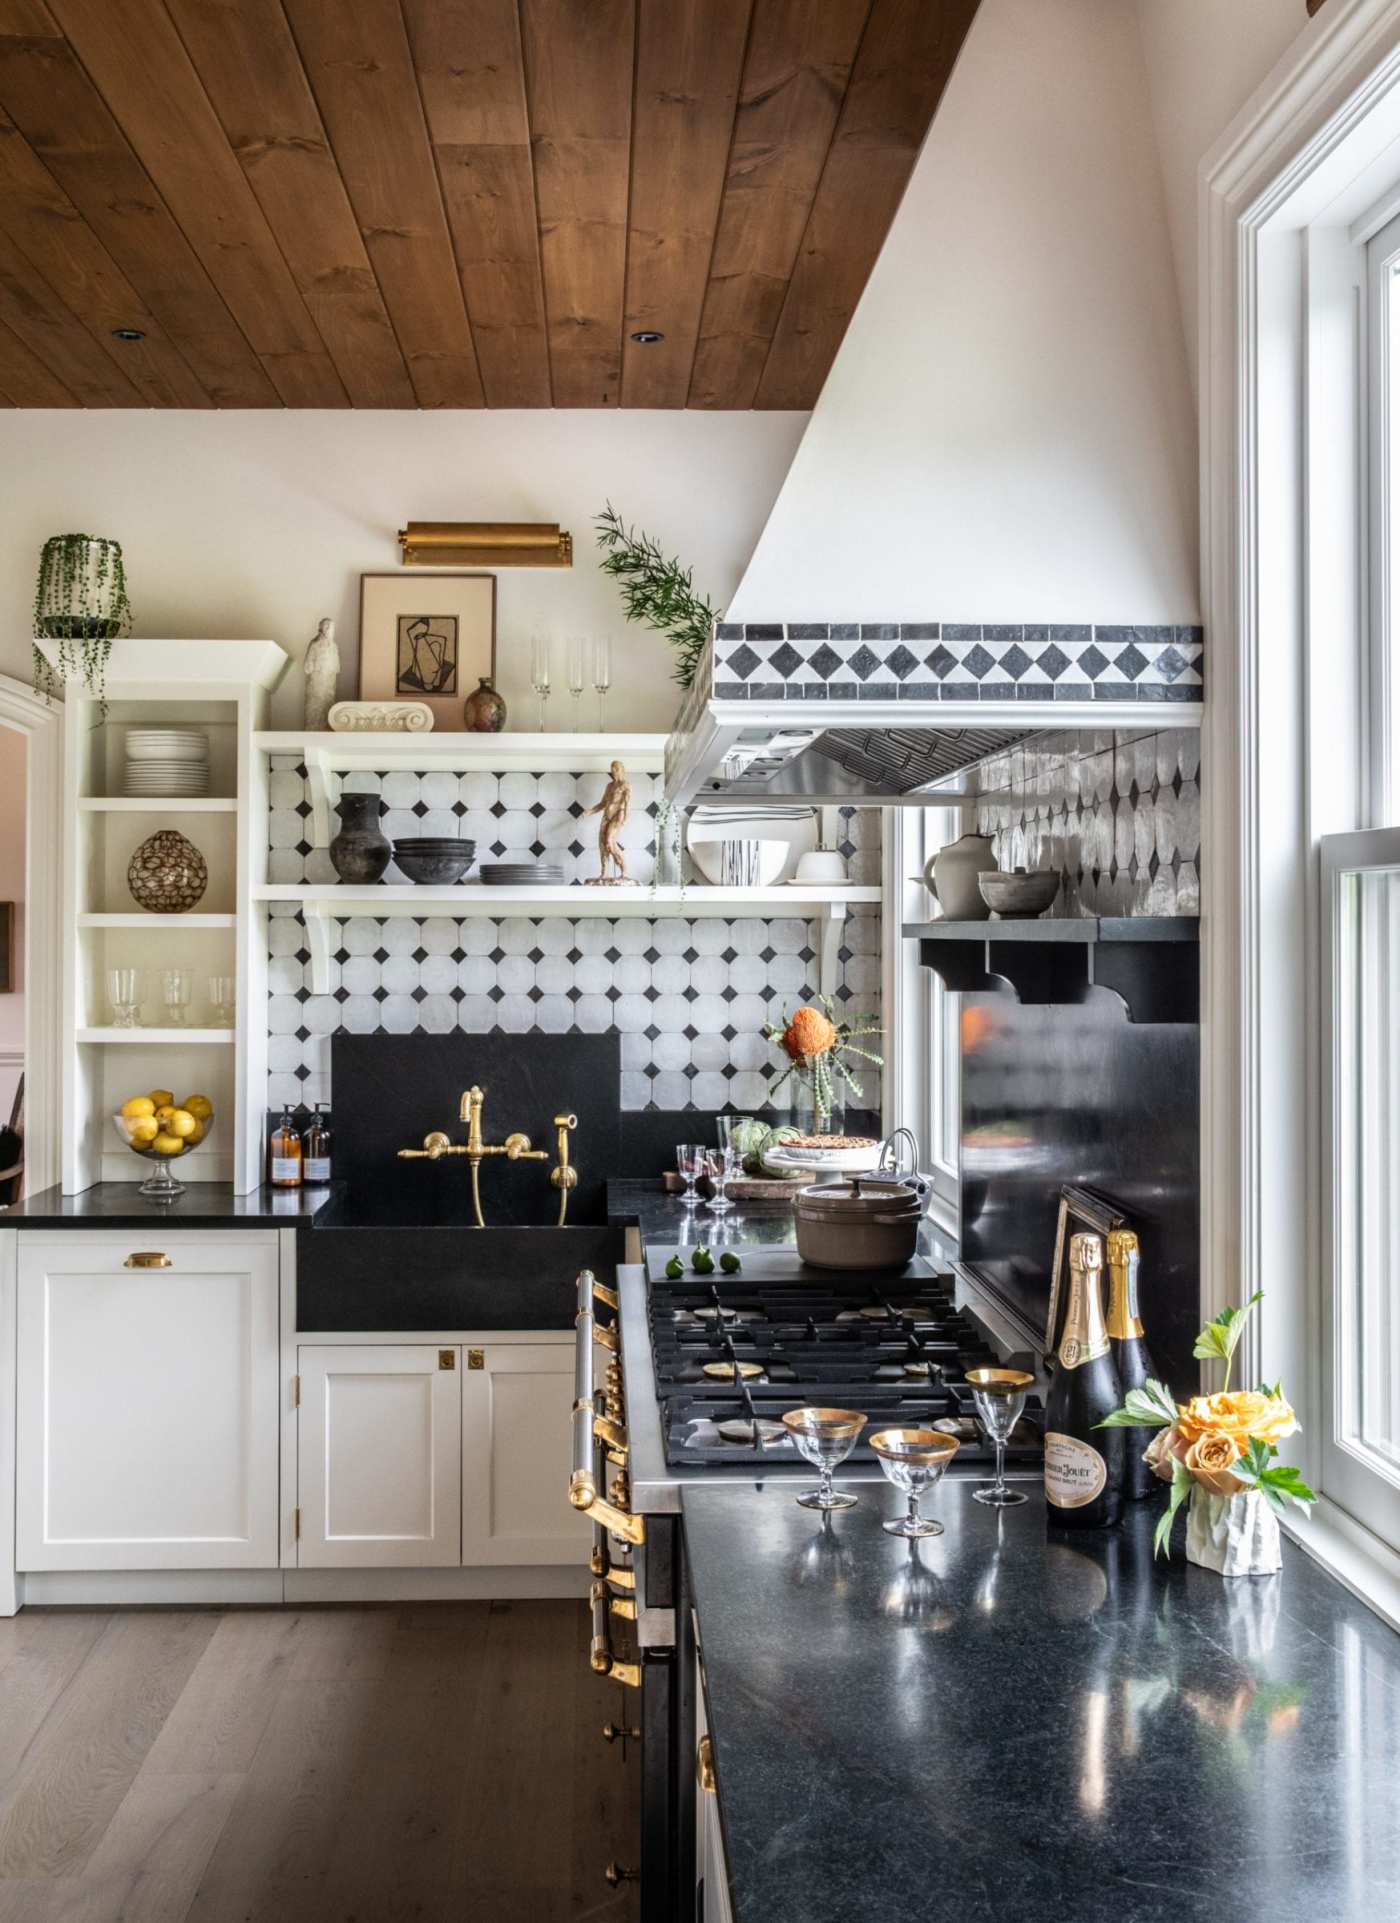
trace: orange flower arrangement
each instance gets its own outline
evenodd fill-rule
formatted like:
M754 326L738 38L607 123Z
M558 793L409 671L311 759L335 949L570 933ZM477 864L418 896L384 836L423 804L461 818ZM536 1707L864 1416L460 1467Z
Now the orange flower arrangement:
M782 1032L781 1045L794 1063L803 1063L830 1052L838 1040L837 1028L827 1015L816 1009L804 1006L796 1011Z
M788 1080L794 1076L812 1088L819 1128L830 1121L838 1075L859 1099L863 1092L846 1062L847 1055L858 1056L880 1067L883 1058L859 1043L880 1031L879 1020L872 1015L857 1014L845 1020L836 1020L833 998L824 995L820 1007L802 1006L779 1024L769 1022L761 1029L764 1038L782 1048L789 1064L772 1086L769 1099L774 1098Z

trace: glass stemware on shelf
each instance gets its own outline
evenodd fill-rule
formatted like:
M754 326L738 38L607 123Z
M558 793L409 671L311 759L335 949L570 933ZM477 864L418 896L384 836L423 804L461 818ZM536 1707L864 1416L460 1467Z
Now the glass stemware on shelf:
M539 732L544 733L546 726L546 704L551 691L550 640L549 635L537 632L531 636L531 685L538 699L539 709Z
M732 1147L724 1146L719 1148L705 1150L705 1168L711 1183L713 1192L709 1205L711 1212L717 1216L726 1213L733 1205L726 1193L726 1183L736 1172L738 1159Z
M569 692L572 698L572 730L576 733L580 731L580 703L585 685L585 662L586 644L584 638L576 635L570 638L568 645L567 663Z
M966 1380L973 1393L975 1412L995 1451L995 1481L973 1490L973 1499L988 1506L1001 1507L1017 1505L1028 1501L1026 1494L1012 1490L1004 1478L1004 1462L1007 1440L1024 1409L1027 1392L1033 1384L1033 1376L1020 1371L992 1368L979 1368L967 1372Z
M230 976L210 976L208 980L208 995L211 1025L221 1029L234 1026L235 995L236 991L235 977Z
M959 1446L957 1439L937 1430L914 1428L890 1428L875 1433L869 1441L887 1479L908 1496L907 1514L882 1522L884 1532L906 1538L919 1538L943 1534L943 1524L920 1514L920 1498L938 1484Z
M611 684L611 643L609 635L595 637L593 652L593 685L598 697L598 727L601 732L604 727L604 703Z
M832 1473L851 1453L867 1421L864 1413L824 1407L805 1407L783 1412L781 1419L800 1454L819 1471L818 1489L802 1491L795 1499L800 1506L825 1512L853 1507L859 1500L852 1492L834 1489Z
M693 1209L698 1205L697 1183L707 1169L706 1150L701 1144L682 1144L675 1147L677 1169L685 1185L683 1199L686 1209Z
M141 971L135 968L111 968L107 974L108 997L112 1010L113 1026L122 1030L139 1026L143 986Z
M161 970L159 978L164 1021L167 1026L182 1027L188 1026L188 1013L192 994L193 972L189 967L172 967Z

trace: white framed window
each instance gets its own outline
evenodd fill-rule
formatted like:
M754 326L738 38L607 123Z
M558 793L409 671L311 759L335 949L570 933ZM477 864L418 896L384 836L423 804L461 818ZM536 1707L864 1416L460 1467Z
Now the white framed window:
M935 1219L953 1233L957 1222L960 1113L959 1044L960 996L947 990L938 975L920 963L917 944L901 939L901 926L930 919L931 901L921 873L935 851L962 833L959 810L954 807L903 808L889 810L884 841L886 852L886 1036L890 1046L886 1082L886 1125L910 1127L919 1142L923 1162L935 1185Z

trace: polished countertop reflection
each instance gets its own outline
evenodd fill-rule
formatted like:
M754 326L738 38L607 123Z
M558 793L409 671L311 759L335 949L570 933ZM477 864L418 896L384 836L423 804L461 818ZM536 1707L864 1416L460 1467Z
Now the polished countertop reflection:
M1179 1530L1173 1562L1151 1561L1156 1502L1136 1506L1119 1532L1048 1532L1042 1498L999 1513L975 1503L969 1484L945 1482L923 1506L946 1524L944 1536L912 1544L880 1531L903 1501L893 1488L863 1486L858 1507L825 1520L794 1505L791 1485L687 1486L682 1499L736 1923L813 1923L814 1919L1095 1923L1357 1923L1400 1912L1400 1637L1287 1541L1281 1576L1228 1581L1184 1563Z
M706 1245L717 1252L723 1249L763 1248L774 1249L796 1248L796 1222L791 1206L771 1203L749 1206L739 1202L717 1217L704 1201L688 1210L682 1197L667 1193L659 1180L614 1179L607 1183L607 1215L610 1222L637 1226L643 1245ZM931 1258L946 1262L954 1251L926 1220L920 1229L919 1250Z

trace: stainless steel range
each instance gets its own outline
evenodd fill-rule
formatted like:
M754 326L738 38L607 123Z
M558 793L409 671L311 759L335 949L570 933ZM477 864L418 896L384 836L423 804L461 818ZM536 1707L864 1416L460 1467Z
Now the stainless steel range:
M592 1667L641 1695L643 1802L640 1870L610 1866L610 1878L639 1875L642 1923L674 1923L694 1901L693 1791L690 1760L695 1754L694 1656L679 1513L683 1486L698 1480L813 1479L779 1422L784 1411L811 1404L860 1409L873 1429L892 1425L935 1426L960 1437L954 1473L991 1473L991 1454L974 1427L966 1370L999 1362L1032 1366L1022 1347L959 1299L956 1279L919 1255L899 1274L863 1276L808 1268L792 1250L743 1250L740 1274L667 1279L664 1268L674 1248L649 1244L644 1265L623 1266L616 1291L580 1276L571 1501L595 1520ZM1041 1398L1033 1395L1008 1451L1008 1474L1040 1477ZM882 1475L870 1449L860 1445L838 1473L841 1480L878 1481Z

